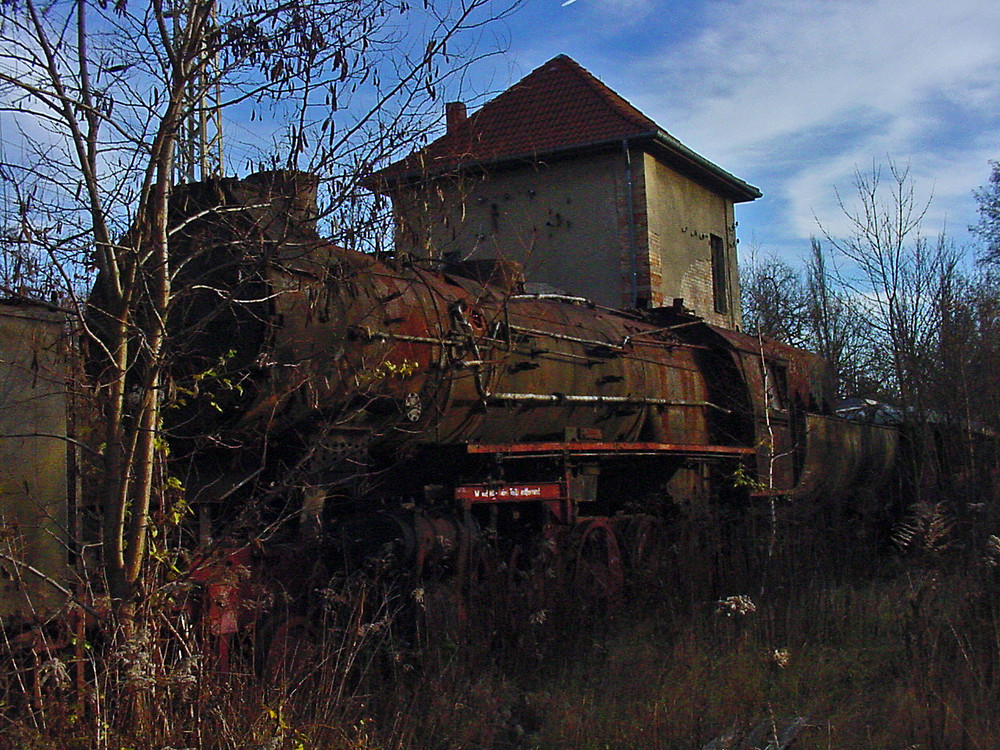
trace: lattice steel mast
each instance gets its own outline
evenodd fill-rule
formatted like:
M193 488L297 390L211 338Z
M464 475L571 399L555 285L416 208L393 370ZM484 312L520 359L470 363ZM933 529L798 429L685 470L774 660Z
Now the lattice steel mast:
M221 176L223 172L223 139L221 113L221 88L214 51L208 48L216 18L216 4L214 0L176 0L172 14L175 36L184 34L183 23L190 23L193 16L207 4L209 8L205 31L200 34L200 45L199 58L191 63L197 67L197 73L190 77L185 95L185 110L187 114L181 125L175 157L174 178L175 184L198 181Z

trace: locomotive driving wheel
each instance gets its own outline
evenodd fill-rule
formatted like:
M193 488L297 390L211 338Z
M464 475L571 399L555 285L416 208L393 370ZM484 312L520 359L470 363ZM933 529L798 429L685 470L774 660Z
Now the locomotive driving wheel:
M624 588L624 573L619 542L609 519L595 519L579 523L574 532L572 550L574 554L572 579L574 594L586 604L602 610L609 610L621 600Z
M641 584L656 581L663 567L664 543L664 531L662 522L654 516L642 514L618 517L614 520L613 526L620 541L624 558L625 567L631 584Z
M278 681L305 674L316 664L320 649L314 625L307 617L294 615L287 616L275 616L264 624L259 633L259 644L264 654L263 673L272 680Z
M527 544L518 544L513 547L507 559L506 568L508 607L512 612L522 610L533 613L544 609L547 596L547 583L555 563L549 550L545 545Z

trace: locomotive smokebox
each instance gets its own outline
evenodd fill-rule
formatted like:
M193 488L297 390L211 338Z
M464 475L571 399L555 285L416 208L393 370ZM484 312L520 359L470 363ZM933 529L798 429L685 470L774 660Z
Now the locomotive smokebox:
M182 184L175 187L170 200L171 222L175 228L205 213L208 221L219 229L240 227L247 231L256 228L269 240L277 242L288 240L297 235L316 236L318 213L317 199L319 180L315 175L295 170L278 170L255 173L242 180L231 178L211 179L203 182Z

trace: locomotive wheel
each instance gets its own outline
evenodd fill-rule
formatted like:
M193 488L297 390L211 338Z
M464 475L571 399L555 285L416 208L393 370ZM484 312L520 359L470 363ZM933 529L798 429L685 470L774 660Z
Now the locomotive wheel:
M621 599L624 587L624 574L619 542L611 524L607 519L597 519L579 524L575 533L573 577L573 591L582 601L603 610L612 609Z
M637 581L656 580L663 566L664 544L664 530L660 520L651 515L632 515L615 519L614 528L621 543L625 566L630 578Z
M300 616L288 616L274 619L264 625L261 631L260 645L265 655L264 672L268 677L275 681L305 676L318 662L319 649L314 626L308 618Z
M535 544L520 544L513 547L507 562L507 602L506 609L513 623L521 623L526 620L532 620L542 617L547 609L549 596L552 590L558 590L550 588L554 575L557 577L558 559L554 559L551 551L547 546Z

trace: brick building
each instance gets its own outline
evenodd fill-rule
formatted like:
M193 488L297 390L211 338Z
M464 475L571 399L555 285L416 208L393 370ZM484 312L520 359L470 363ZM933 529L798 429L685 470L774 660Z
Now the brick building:
M470 116L462 103L447 104L447 132L426 147L376 173L373 185L392 198L396 221L396 251L466 261L504 259L519 261L534 289L553 289L587 297L602 305L645 307L668 305L678 298L711 322L733 328L740 326L740 299L733 204L758 199L761 192L686 147L567 56L553 58Z

